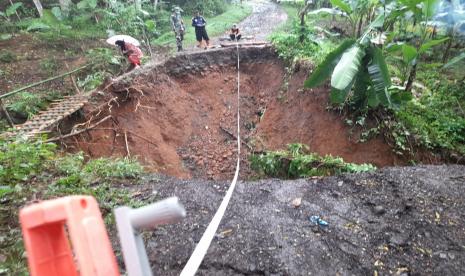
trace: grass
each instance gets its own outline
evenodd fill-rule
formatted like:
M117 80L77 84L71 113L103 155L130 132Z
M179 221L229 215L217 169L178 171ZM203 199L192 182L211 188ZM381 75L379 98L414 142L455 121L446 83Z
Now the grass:
M245 4L241 5L228 5L226 12L214 17L206 18L207 22L207 31L209 36L212 37L217 36L222 34L230 28L233 23L237 23L241 21L245 18L252 13L252 6ZM185 36L184 45L192 45L196 42L194 29L191 25L191 21L192 17L188 16L184 16L183 18L186 28L186 32ZM175 45L175 40L173 32L168 32L153 41L154 45Z
M27 203L34 199L44 200L69 195L93 195L97 200L101 210L107 224L112 221L111 211L117 206L126 205L135 207L140 206L142 202L136 202L128 190L120 186L139 177L142 173L143 169L137 161L126 158L112 159L104 158L87 161L82 153L74 154L62 154L57 151L55 144L47 143L39 140L35 142L18 140L14 141L8 141L0 139L0 202L8 204L0 204L0 255L3 259L0 263L0 275L27 275L27 268L23 244L19 227L18 214L19 209Z

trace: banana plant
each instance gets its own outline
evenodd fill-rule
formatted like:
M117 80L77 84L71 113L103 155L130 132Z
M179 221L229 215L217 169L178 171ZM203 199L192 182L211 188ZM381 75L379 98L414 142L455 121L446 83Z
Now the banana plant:
M381 14L370 24L362 37L357 40L350 39L345 41L336 49L327 56L324 61L320 64L309 78L305 81L304 86L310 88L321 85L327 78L331 77L331 89L330 100L334 103L341 104L347 101L351 93L353 87L353 100L360 109L382 105L388 107L393 107L390 90L391 84L390 75L381 49L371 42L369 38L370 34L376 29L382 27L384 22L384 14ZM397 95L396 99L406 98Z
M414 14L414 18L420 20L420 37L414 44L410 44L403 42L388 45L387 50L391 53L400 53L400 59L403 66L402 70L404 71L402 82L404 83L406 77L405 91L411 91L414 80L415 80L418 67L418 63L421 59L422 55L435 46L441 44L449 39L449 37L438 39L430 39L428 28L436 8L438 0L399 0L410 12Z

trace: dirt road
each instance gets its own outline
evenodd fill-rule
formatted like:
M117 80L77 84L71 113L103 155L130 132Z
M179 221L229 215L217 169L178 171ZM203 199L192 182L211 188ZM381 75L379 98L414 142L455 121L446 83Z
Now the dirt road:
M279 5L268 0L252 0L246 2L254 8L250 16L237 24L243 36L249 38L241 41L265 41L270 34L278 27L287 20L288 16ZM212 45L218 46L221 41L229 36L225 34L223 35L212 38ZM194 45L192 50L198 50ZM207 32L208 30L208 24L207 26Z
M244 36L252 36L256 40L265 40L273 31L273 30L279 26L287 20L287 15L279 5L268 0L254 0L248 1L253 7L253 11L251 15L241 22L238 25L241 31Z

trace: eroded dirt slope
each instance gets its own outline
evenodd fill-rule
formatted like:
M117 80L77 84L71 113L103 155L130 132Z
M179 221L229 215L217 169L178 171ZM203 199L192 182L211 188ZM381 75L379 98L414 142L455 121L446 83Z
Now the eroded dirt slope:
M107 91L94 94L91 103L84 110L85 120L94 122L110 114L112 119L93 129L66 141L69 150L84 150L90 157L111 156L137 156L149 169L178 177L191 178L229 179L233 175L235 166L236 108L237 73L236 68L236 49L218 49L203 53L188 54L173 58L162 64L148 66L115 80ZM396 164L398 160L387 144L380 138L375 138L366 143L359 143L349 135L350 130L338 115L327 111L328 89L324 87L310 91L301 89L307 73L305 69L286 78L284 66L270 47L241 49L241 136L246 143L241 157L243 166L242 175L248 177L248 154L269 149L284 149L288 143L307 143L311 150L323 154L330 154L343 157L347 162L370 163L380 166Z

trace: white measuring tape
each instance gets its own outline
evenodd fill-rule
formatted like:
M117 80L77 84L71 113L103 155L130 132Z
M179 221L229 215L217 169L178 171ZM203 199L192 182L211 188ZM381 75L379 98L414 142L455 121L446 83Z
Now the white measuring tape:
M240 166L240 150L241 146L240 133L240 70L239 45L236 40L237 60L237 150L237 161L235 174L229 188L213 218L195 249L180 275L183 276L194 276L203 260L218 229L220 223L224 215L230 200L235 189L239 174Z

